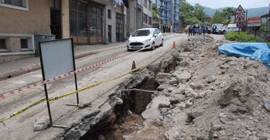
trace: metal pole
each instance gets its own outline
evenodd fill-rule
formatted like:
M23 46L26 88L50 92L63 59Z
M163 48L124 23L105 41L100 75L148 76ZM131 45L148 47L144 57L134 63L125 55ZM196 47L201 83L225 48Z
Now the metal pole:
M77 102L77 107L79 104L79 96L77 90L78 92L77 82L77 78L76 73L74 73L75 85L76 94ZM73 68L75 72L76 69L75 58L74 51L74 47L73 40L71 37L71 41L72 45L71 43L72 47L73 61Z
M254 36L256 40L257 27L255 27L255 35Z
M51 111L50 110L50 106L48 98L47 87L45 82L44 87L44 88L46 99L48 112L50 121L50 124L48 125L52 126L53 125L52 120Z
M47 85L48 84L44 83L44 88L46 99L47 106L50 122L50 124L48 125L52 126L53 125L51 113L50 108L49 100L48 99ZM44 71L43 56L42 55L41 42L39 42L39 48L40 60L42 72L42 76L44 78L42 78L44 82L46 80Z
M77 77L75 72L74 76L75 82L75 90L78 91L77 82ZM79 104L79 97L78 92L76 92L77 104L78 106Z
M245 21L246 31L248 31L247 24L247 20L248 10L246 10L246 17Z

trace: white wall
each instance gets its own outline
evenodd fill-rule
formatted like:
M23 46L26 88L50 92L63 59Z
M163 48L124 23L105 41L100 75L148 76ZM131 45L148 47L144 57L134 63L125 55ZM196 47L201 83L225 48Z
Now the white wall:
M116 42L116 13L124 14L122 10L122 7L118 5L117 4L115 8L111 0L109 0L108 5L106 7L106 33L105 31L106 37L106 43L110 43L107 41L109 40L108 35L108 25L111 25L112 30L111 31L112 43ZM111 11L111 19L108 18L108 9L112 10ZM125 26L124 24L125 28L124 26L125 30L124 33L126 36L126 15L123 16L125 16L124 21L125 19Z

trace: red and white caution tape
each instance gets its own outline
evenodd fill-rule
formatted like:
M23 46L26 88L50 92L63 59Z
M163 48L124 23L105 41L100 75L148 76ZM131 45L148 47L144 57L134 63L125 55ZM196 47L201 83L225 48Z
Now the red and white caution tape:
M129 55L140 51L144 49L141 49L133 52L129 52L119 56L117 56L113 58L99 62L83 68L78 69L74 71L52 78L45 81L40 81L40 82L29 85L28 85L25 87L17 89L18 90L11 91L7 93L0 94L0 98L5 99L7 94L13 95L21 93L26 90L28 89L32 89L39 86L44 86L42 85L47 84L55 81L61 79L68 77L77 73L84 72L82 71L90 70L94 68L111 62L127 56Z

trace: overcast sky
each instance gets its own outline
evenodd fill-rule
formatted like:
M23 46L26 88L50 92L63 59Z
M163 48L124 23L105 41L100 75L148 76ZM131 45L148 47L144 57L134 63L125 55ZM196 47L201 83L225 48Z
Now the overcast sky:
M201 4L200 5L216 9L219 8L229 7L233 7L237 8L240 3L244 9L250 8L267 7L269 6L270 0L185 0L189 3L193 5L197 3Z

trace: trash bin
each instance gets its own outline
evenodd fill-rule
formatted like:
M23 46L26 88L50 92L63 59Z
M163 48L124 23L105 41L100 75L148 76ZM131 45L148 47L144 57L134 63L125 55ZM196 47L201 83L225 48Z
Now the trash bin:
M50 41L51 40L55 40L55 35L47 34L39 34L34 36L35 40L34 38L35 42L35 55L38 56L39 56L39 42Z

